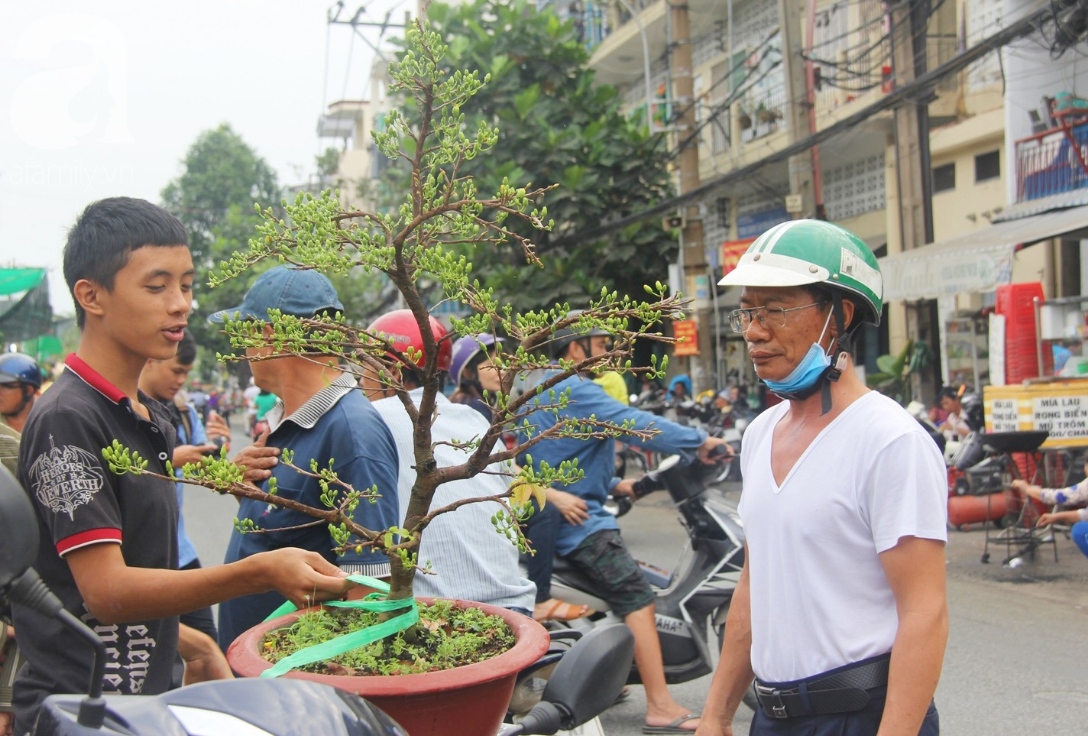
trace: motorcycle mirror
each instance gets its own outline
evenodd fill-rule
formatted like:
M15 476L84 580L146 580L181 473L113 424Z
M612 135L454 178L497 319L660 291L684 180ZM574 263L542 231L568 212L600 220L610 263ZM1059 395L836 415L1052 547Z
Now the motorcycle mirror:
M588 721L614 704L627 679L634 656L634 636L624 623L593 629L563 656L549 680L542 696L542 701L560 706L567 714L562 723L562 728L571 729Z
M3 532L0 536L0 591L4 590L34 564L38 550L39 540L37 519L29 498L18 482L7 469L0 466L0 522L3 526Z
M680 455L670 455L659 462L656 468L652 472L655 474L661 473L669 470L682 461Z

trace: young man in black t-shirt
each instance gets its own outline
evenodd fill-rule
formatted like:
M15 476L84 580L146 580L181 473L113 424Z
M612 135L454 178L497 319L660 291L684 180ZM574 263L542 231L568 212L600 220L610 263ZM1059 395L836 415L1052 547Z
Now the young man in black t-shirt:
M141 371L149 359L164 360L174 356L190 311L194 270L183 225L162 209L142 200L115 197L89 205L70 232L64 254L64 274L73 298L82 335L77 352L67 357L66 370L35 405L25 428L19 460L19 478L37 508L41 541L35 568L69 611L99 634L108 650L103 691L124 694L157 694L167 689L178 643L178 613L199 609L233 596L276 590L296 603L342 597L351 586L337 568L317 554L289 548L254 556L235 564L185 571L177 571L177 499L173 481L110 472L101 453L115 439L139 453L160 474L174 449L174 429L164 411L137 388ZM15 684L16 734L32 729L41 701L49 694L86 691L92 669L92 652L84 642L57 621L18 604L13 611L20 644L27 660ZM204 670L206 679L231 676L220 658ZM206 666L208 652L187 650L182 645L181 655Z

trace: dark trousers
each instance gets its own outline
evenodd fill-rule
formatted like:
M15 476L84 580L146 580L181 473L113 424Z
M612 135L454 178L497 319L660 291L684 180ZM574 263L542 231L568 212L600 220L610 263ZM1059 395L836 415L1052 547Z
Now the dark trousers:
M536 586L536 603L544 602L551 598L550 586L558 535L562 521L558 508L553 504L546 504L543 508L539 507L534 498L533 503L535 511L525 526L524 532L536 554L526 556L527 575Z
M847 713L795 717L786 719L772 719L761 708L756 710L749 732L750 736L872 736L877 733L884 710L887 686L869 689L870 700L866 707L858 711ZM931 703L919 731L919 736L939 736L939 719L935 704Z

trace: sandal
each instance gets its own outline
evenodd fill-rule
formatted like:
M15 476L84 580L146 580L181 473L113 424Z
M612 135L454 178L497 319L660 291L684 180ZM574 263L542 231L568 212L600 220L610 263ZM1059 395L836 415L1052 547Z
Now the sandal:
M675 719L668 724L663 726L656 726L644 725L642 729L642 734L694 734L696 729L687 729L682 727L685 722L701 718L701 714L688 713Z
M594 610L585 605L577 605L558 599L551 599L548 607L545 613L539 616L534 612L533 618L539 622L551 620L569 621L585 617L594 613Z

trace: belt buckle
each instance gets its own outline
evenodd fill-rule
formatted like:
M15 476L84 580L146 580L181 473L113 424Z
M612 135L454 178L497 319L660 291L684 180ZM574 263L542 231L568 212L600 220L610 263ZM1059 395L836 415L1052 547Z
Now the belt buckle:
M760 705L764 705L764 711L771 717L775 719L787 719L789 716L787 709L781 698L781 691L775 688L768 687L756 682L755 688ZM763 702L766 697L770 702L769 707Z

